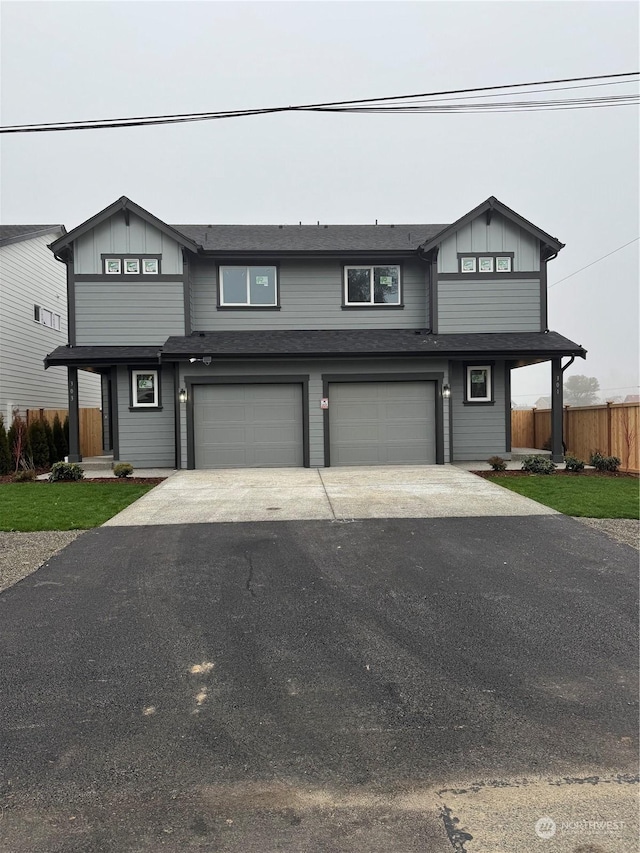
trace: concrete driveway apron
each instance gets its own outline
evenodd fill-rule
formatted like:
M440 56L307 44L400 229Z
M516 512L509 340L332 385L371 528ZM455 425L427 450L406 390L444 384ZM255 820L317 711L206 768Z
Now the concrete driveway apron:
M235 469L204 471L179 471L135 503L107 522L108 526L157 525L172 524L286 520L342 520L376 518L433 518L554 515L556 511L453 466L427 466L352 467L313 469Z

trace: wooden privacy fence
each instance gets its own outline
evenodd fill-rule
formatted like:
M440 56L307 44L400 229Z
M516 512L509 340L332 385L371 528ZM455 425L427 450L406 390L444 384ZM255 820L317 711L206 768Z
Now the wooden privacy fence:
M80 452L83 457L102 455L102 416L100 408L79 408L79 415L80 447ZM26 413L27 426L35 419L47 420L51 426L57 414L62 424L69 413L67 409L56 410L52 409L29 409Z
M607 404L585 407L563 407L563 437L568 453L588 462L591 453L596 450L607 456L613 455L621 458L621 469L636 472L640 470L639 436L640 420L640 403ZM512 410L511 416L512 428L512 447L543 449L550 447L551 431L551 409L534 409L528 410Z

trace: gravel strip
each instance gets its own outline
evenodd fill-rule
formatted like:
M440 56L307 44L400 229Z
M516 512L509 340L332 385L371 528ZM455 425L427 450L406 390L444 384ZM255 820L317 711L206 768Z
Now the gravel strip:
M49 531L22 533L18 532L0 532L0 592L15 584L35 571L56 553L64 548L85 531L77 530L70 531Z
M632 519L603 519L595 518L575 517L575 520L579 521L593 528L601 531L621 542L640 550L640 520Z

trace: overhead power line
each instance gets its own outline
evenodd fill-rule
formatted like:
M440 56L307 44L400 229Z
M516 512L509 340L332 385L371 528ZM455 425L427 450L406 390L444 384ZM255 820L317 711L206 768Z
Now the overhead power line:
M550 285L549 285L547 289L551 289L552 288L592 266L620 251L633 243L638 241L640 237L637 237L632 240L604 255L583 267L562 278Z
M547 80L404 95L240 110L212 111L201 113L172 114L5 126L0 128L0 133L26 133L105 129L216 120L289 112L324 112L438 114L481 112L507 112L579 109L627 106L638 103L638 93L567 98L516 101L502 100L480 104L470 102L497 93L500 99L511 98L515 89L530 89L541 86L555 86L566 83L581 83L586 85L524 92L525 96L542 92L561 92L570 88L577 89L634 82L640 73L636 72ZM448 103L444 101L465 101L462 103ZM589 81L601 81L595 85Z

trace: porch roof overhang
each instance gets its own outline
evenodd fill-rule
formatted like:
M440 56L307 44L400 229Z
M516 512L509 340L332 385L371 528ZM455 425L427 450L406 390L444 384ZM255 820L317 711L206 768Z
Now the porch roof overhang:
M210 357L215 360L324 358L331 357L422 357L456 359L485 358L511 360L514 366L522 366L565 356L587 357L585 348L554 332L463 334L432 334L427 330L411 329L346 330L283 330L196 332L190 335L169 337L163 346L60 346L45 358L45 367L60 365L80 367L98 367L119 364L145 364L181 361Z

